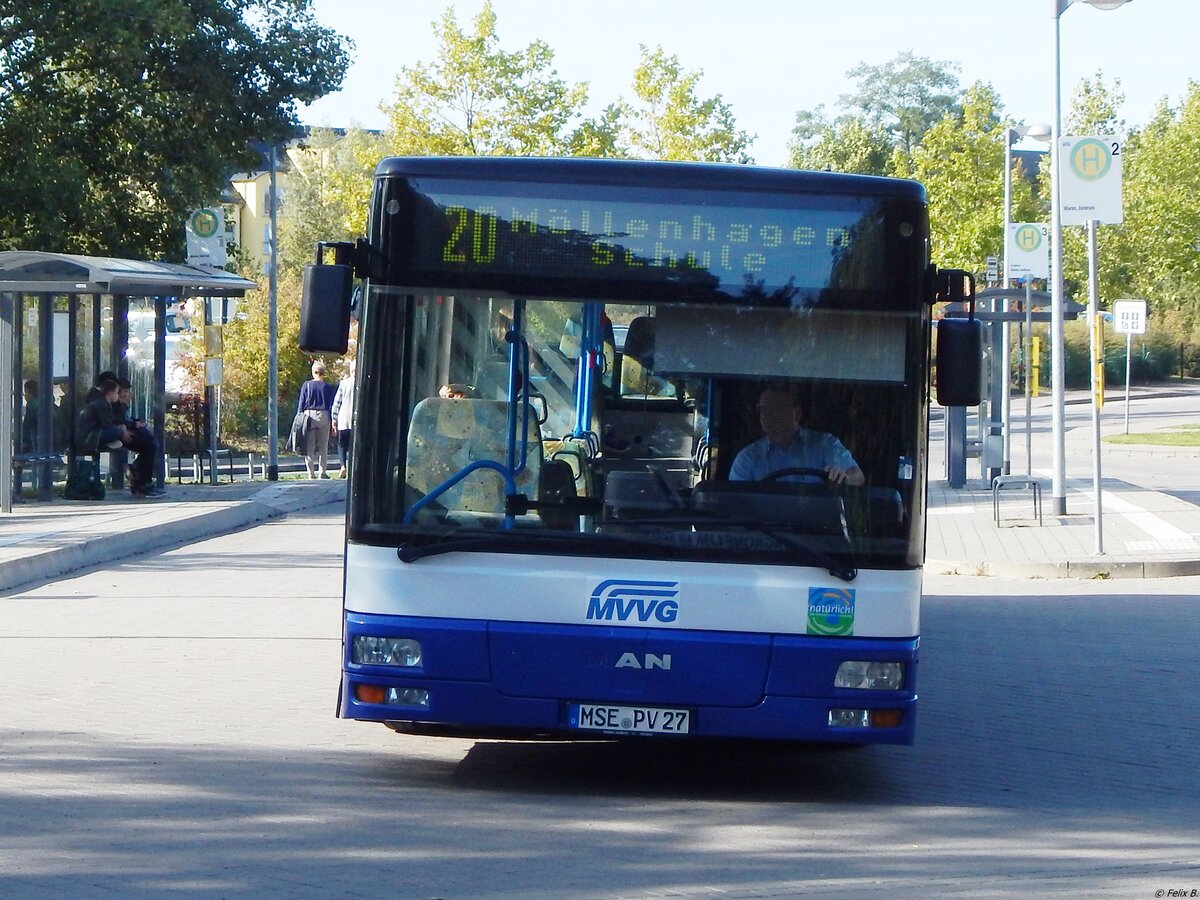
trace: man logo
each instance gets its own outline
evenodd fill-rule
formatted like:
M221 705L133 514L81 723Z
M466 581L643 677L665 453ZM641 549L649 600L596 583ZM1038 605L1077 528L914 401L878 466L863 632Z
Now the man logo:
M618 668L629 668L649 670L656 669L670 670L671 666L671 654L658 655L647 652L641 660L636 654L629 652L624 652L614 666Z
M597 585L591 594L586 615L587 620L626 622L632 619L644 623L654 620L666 624L676 622L679 610L678 602L674 599L678 593L678 582L606 580Z

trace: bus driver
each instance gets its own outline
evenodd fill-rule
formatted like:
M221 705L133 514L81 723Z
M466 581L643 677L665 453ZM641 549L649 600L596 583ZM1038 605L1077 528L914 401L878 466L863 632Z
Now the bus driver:
M865 483L865 476L851 454L837 438L830 434L801 427L802 406L799 396L787 388L769 387L762 392L758 404L759 419L764 436L743 448L734 459L729 476L730 481L759 481L771 473L785 469L806 468L824 471L830 483L860 486ZM784 476L783 481L812 481L816 476Z

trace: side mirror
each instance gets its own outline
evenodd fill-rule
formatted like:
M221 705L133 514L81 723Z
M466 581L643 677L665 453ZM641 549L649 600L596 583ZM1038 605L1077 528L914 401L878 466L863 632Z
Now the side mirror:
M978 406L981 399L982 326L980 321L975 319L952 319L944 318L937 324L937 357L936 398L940 406Z
M941 406L979 406L982 393L981 363L982 357L982 325L974 316L975 292L975 279L971 273L958 269L940 269L935 266L929 266L929 298L931 303L945 302L962 304L968 311L968 318L942 318L937 325L937 355L936 398Z
M356 274L365 278L365 270L361 263L366 255L366 243L361 239L356 242L318 242L316 246L316 265L306 267L303 276L299 345L304 352L344 354L348 348L350 319L353 303L352 279ZM333 264L324 264L323 253L327 248L333 252Z
M344 354L348 349L353 269L347 265L318 265L306 266L303 275L299 344L301 349L308 353L329 353Z

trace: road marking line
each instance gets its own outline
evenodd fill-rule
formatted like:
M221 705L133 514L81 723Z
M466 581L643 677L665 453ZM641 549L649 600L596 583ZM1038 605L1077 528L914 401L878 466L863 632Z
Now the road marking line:
M1134 503L1110 491L1102 490L1101 495L1102 508L1124 517L1130 524L1149 535L1152 540L1146 549L1154 549L1154 544L1165 542L1171 549L1180 550L1200 549L1193 536ZM1066 480L1068 486L1087 497L1094 504L1093 481L1077 478L1070 478ZM1132 542L1139 545L1144 542ZM1131 544L1130 549L1135 549Z

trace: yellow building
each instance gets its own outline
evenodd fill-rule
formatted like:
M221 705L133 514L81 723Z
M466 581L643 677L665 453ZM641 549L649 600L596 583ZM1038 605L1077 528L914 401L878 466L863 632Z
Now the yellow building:
M270 251L270 222L271 184L268 154L264 147L262 154L262 164L254 171L237 173L230 178L229 189L223 199L227 244L233 244L254 263L259 272L269 271ZM291 154L299 149L292 144L276 157L276 188L281 202L284 194L287 173L291 165Z

